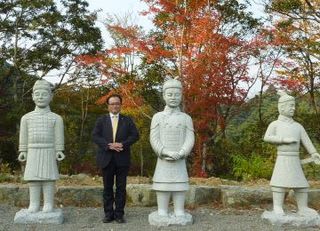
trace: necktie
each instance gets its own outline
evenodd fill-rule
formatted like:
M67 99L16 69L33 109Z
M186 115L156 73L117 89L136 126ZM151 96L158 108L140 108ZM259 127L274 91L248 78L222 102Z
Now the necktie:
M113 142L115 142L117 129L118 124L118 120L117 116L113 115L112 117L112 121L113 135Z

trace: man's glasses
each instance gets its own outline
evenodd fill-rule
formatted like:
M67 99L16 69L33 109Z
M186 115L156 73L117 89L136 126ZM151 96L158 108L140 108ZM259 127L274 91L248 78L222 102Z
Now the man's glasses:
M120 106L122 104L120 103L109 103L111 104L107 103L107 105L114 106Z

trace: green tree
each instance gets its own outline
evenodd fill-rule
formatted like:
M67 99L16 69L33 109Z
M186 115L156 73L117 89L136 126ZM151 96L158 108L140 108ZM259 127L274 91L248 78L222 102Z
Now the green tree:
M55 87L58 88L63 80L74 70L75 63L74 59L76 55L83 54L92 54L101 49L102 45L102 41L100 31L94 24L96 19L96 12L89 12L87 8L89 4L84 0L62 0L58 1L50 0L40 0L36 1L24 0L0 0L0 66L6 69L0 73L0 81L6 83L5 88L1 88L1 93L5 98L0 99L5 103L1 107L1 111L4 112L0 117L10 124L10 136L5 139L13 139L15 148L17 145L16 134L18 130L19 119L25 113L31 109L33 104L31 100L31 89L32 85L37 78L42 78L53 71L55 76L60 79L60 83ZM11 155L14 155L15 150L11 150Z
M266 12L269 14L272 25L272 29L270 33L274 46L282 49L283 57L278 63L277 73L282 84L292 88L297 88L297 86L302 86L302 89L309 94L310 103L314 112L318 113L319 109L317 97L317 92L320 87L320 55L319 51L320 45L319 38L320 40L320 13L319 15L320 5L318 0L268 0L266 4Z

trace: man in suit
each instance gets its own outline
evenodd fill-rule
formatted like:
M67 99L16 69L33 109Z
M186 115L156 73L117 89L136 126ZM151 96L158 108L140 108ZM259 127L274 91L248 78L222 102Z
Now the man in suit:
M105 215L103 222L108 223L114 220L119 223L125 223L124 217L124 210L126 199L126 182L130 164L130 146L139 139L138 131L134 123L130 117L120 114L122 103L122 97L116 93L108 97L106 101L109 113L98 118L92 134L94 143L97 144L98 148L96 159L97 165L102 171L104 189L103 194L104 211ZM115 177L116 190L115 195L113 191L114 177Z

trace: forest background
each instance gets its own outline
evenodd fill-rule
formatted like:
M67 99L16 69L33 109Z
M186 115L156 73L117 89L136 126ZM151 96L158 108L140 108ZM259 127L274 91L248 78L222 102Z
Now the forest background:
M17 160L19 124L21 116L34 109L31 93L33 83L53 71L59 80L55 85L51 110L63 117L65 126L66 159L59 164L60 172L64 174L86 173L94 175L99 173L95 163L95 147L91 140L91 132L97 117L107 112L105 102L107 95L116 92L124 96L123 112L134 118L141 135L140 139L133 147L130 175L152 176L156 159L149 142L149 129L152 115L163 109L161 86L168 77L179 77L184 87L182 110L191 115L195 126L196 144L188 160L188 168L191 176L208 177L212 176L243 180L270 178L276 155L275 147L262 141L267 125L277 118L277 90L283 89L296 97L297 106L294 118L304 126L316 147L320 150L319 86L320 65L320 2L316 0L262 0L265 10L263 17L257 17L249 11L250 1L224 0L140 0L149 6L142 14L153 19L153 28L146 32L128 15L106 15L105 25L113 41L112 47L105 49L100 30L95 24L97 13L88 11L88 2L84 0L0 0L0 172L21 172L21 165ZM304 166L307 177L319 179L320 167L313 165ZM256 93L254 97L248 97L254 87ZM307 153L302 149L302 159Z

